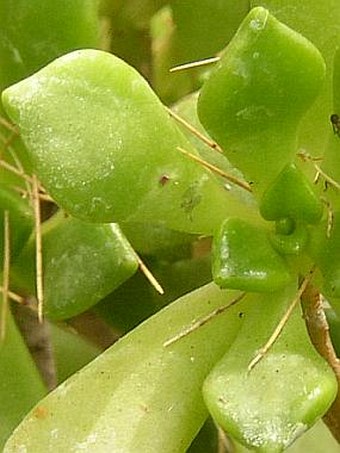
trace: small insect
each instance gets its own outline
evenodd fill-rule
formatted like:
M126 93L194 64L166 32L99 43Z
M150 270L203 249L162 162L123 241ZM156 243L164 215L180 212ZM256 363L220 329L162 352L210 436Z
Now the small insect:
M340 116L337 114L335 113L330 116L330 120L332 125L334 134L338 135L340 138Z
M163 186L167 184L170 180L170 177L167 175L165 174L161 176L159 180L160 185Z

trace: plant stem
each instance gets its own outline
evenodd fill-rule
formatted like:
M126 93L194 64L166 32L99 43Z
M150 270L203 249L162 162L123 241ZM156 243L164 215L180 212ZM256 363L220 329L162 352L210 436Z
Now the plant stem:
M334 350L329 333L329 328L322 304L322 297L318 290L311 285L308 285L301 298L303 312L308 332L314 346L319 353L328 363L333 370L339 385L340 385L340 362ZM340 443L340 394L339 391L335 400L329 410L325 415L323 419L336 440Z

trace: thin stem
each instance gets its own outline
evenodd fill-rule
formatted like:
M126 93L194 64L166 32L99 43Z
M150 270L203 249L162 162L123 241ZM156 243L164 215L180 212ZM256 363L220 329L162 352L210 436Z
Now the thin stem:
M21 187L13 186L12 189L19 193L25 198L32 195L31 194L31 193ZM45 193L41 193L39 190L39 198L42 201L50 202L51 203L55 203L51 196ZM41 187L38 189L41 190Z
M0 125L4 126L6 128L17 135L19 135L19 131L17 127L11 123L6 119L4 117L0 116Z
M210 321L217 316L223 313L239 302L245 297L246 293L243 292L228 304L218 307L214 310L203 317L193 322L192 324L175 336L164 342L163 345L164 347L168 347L174 343L187 336L201 327Z
M170 115L172 117L179 123L185 127L187 129L200 140L211 148L221 153L223 153L223 151L221 147L214 141L207 137L183 118L177 114L169 108L165 106L165 108Z
M316 170L327 182L338 190L340 190L340 184L332 178L320 168L317 164L313 162L313 164Z
M22 171L20 170L3 160L0 160L0 167L1 167L7 170L29 182L32 183L32 177L29 176Z
M246 190L251 193L252 191L251 186L247 183L225 172L219 168L197 156L187 151L180 147L177 147L178 150L185 155L203 166L229 181L230 182Z
M36 284L37 292L38 312L38 316L39 322L43 322L43 305L44 301L43 284L43 271L42 248L41 219L40 205L39 192L39 184L36 175L33 175L32 194L33 207L34 211L35 224L36 252Z
M297 292L295 297L291 303L278 324L270 337L266 343L259 351L256 355L251 361L248 366L248 373L263 359L266 354L271 348L279 337L284 328L288 321L293 311L299 302L302 295L311 281L313 277L315 270L314 266L304 279Z
M15 150L10 147L9 146L8 150L14 161L17 168L22 175L25 175L25 171L23 166L20 160L15 151ZM25 183L26 189L31 198L32 197L31 190L31 183L28 179L24 179Z
M184 70L200 67L212 64L217 62L221 59L220 58L219 56L216 56L196 61L183 64L173 67L168 71L173 72L178 72Z
M301 298L303 311L309 335L314 346L318 352L328 363L333 370L340 388L340 362L334 350L329 333L329 328L323 307L323 302L322 297L318 290L311 285L308 285ZM340 395L338 391L338 394L330 409L323 418L328 427L337 441L340 443Z
M327 222L326 235L329 239L330 238L334 223L334 212L332 208L331 204L328 200L323 197L321 197L321 201L325 204L327 211Z
M235 451L231 442L224 431L219 427L217 427L217 431L218 443L217 453L230 453Z
M315 169L317 173L316 172L316 177L314 178L314 182L317 182L320 176L322 176L327 182L338 190L340 190L340 184L326 173L320 167L316 162L322 160L322 158L318 157L313 157L308 154L309 153L303 152L301 152L297 154L303 161L311 162Z
M9 217L9 213L6 209L4 212L4 247L3 270L3 276L2 295L1 320L0 338L3 343L6 333L6 323L8 307L9 291L9 285L10 263L10 232Z
M12 300L22 305L26 305L26 301L24 297L14 292L8 290L7 293L8 293L8 297ZM0 286L0 293L4 293L5 291L4 286Z
M9 148L13 142L18 136L16 133L12 132L7 136L0 134L0 139L2 143L4 150L10 149Z
M159 294L163 295L164 291L162 287L155 277L148 268L139 256L136 254L137 259L138 263L140 269L151 284Z

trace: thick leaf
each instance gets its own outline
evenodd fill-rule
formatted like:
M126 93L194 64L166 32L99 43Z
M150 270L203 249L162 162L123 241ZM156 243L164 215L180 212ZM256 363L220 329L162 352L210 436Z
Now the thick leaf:
M204 396L211 413L219 425L243 444L260 452L281 452L318 420L328 409L337 394L337 383L335 377L325 361L318 355L310 343L300 311L295 310L277 341L258 364L249 372L248 367L251 361L267 341L281 318L285 309L295 296L296 290L294 285L279 293L271 293L247 297L247 304L244 308L245 321L236 340L223 358L208 376L204 384Z
M110 293L135 273L138 266L137 255L117 224L93 224L69 217L65 218L63 213L59 213L44 224L42 233L43 265L44 309L47 318L55 320L60 320L74 316L88 309ZM26 292L35 294L35 241L32 237L13 266L12 273L17 286Z
M301 437L291 446L286 450L285 449L286 453L325 453L327 450L327 453L339 453L339 445L326 426L321 420L316 425L311 428L308 432ZM239 444L236 448L236 453L253 453L254 449L250 450L245 447L241 447Z
M339 46L340 32L340 4L338 0L308 0L285 0L283 5L282 0L250 0L250 7L261 6L267 9L279 20L301 34L313 43L323 56L327 67L326 78L319 96L307 114L302 120L298 133L299 137L299 149L304 149L316 157L321 156L328 141L331 124L326 122L332 112L338 109L334 108L333 91L339 93L339 89L335 86L339 83L339 78L333 68L334 56Z
M221 226L219 232L215 235L213 245L213 267L212 269L214 281L222 288L229 288L255 292L260 291L274 291L279 289L291 282L292 278L287 264L271 245L266 230L257 227L237 218L229 218Z
M283 219L280 221L276 222L276 226L275 231L271 232L269 238L273 246L280 254L285 255L299 255L305 250L308 243L309 237L309 232L305 224L295 222L290 219Z
M265 192L261 200L260 209L261 215L267 220L277 220L287 218L302 222L313 224L319 222L322 216L323 210L323 206L321 201L315 193L311 183L297 167L293 164L288 164L281 172L269 188Z
M170 453L186 450L207 416L201 393L202 382L213 365L223 354L233 340L242 321L239 315L243 303L236 305L186 337L167 347L163 344L191 325L192 321L231 301L240 293L221 291L212 283L187 295L160 312L126 336L81 371L73 376L43 400L26 418L14 433L4 449L6 453L24 450L28 453L44 453L48 451L100 451ZM44 413L45 417L38 417L36 413Z
M260 193L273 181L278 174L292 159L296 150L296 137L299 121L318 94L325 74L325 67L323 59L317 49L303 37L278 21L265 9L258 7L251 11L226 49L220 61L202 88L198 103L198 111L201 122L212 137L221 144L230 162L241 170L245 177L253 183L254 190Z
M46 315L51 319L64 319L75 315L85 310L99 301L126 280L137 270L138 264L136 254L117 224L101 225L90 224L74 219L68 219L43 236L44 258L44 282Z
M111 54L93 50L84 50L74 52L58 59L31 77L5 90L3 94L3 103L12 120L18 124L39 177L54 199L68 212L76 217L97 222L145 221L162 222L175 228L193 232L210 232L227 215L228 209L239 205L208 173L177 150L178 145L191 151L190 145L171 120L159 100L142 77L131 67Z

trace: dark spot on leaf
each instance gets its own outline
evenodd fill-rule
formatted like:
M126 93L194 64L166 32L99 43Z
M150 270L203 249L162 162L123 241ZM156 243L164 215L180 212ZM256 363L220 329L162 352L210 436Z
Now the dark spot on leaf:
M161 176L159 180L160 185L163 186L167 184L170 180L170 177L167 175L165 174Z
M46 419L49 414L49 413L47 408L43 406L37 406L34 410L33 415L38 419Z
M340 138L340 118L338 114L335 113L330 116L330 120L332 125L334 134L338 135Z
M196 206L197 207L200 204L201 200L201 195L199 191L199 188L197 183L193 183L195 184L190 185L183 195L183 200L180 206L184 209L184 210L189 216L192 221L192 212Z

